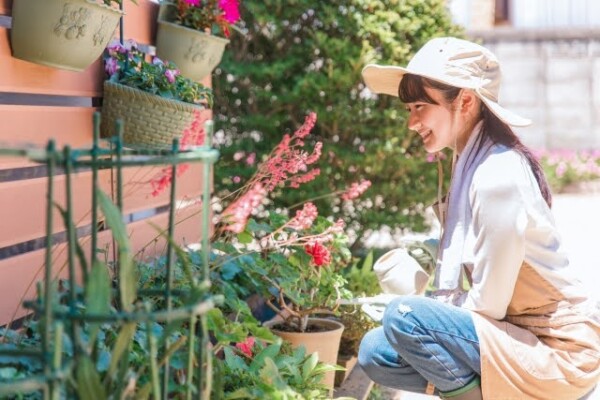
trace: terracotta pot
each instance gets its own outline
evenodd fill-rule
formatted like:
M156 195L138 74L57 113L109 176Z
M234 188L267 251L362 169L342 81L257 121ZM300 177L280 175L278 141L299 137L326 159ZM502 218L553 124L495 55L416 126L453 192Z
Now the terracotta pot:
M282 322L278 321L266 321L263 325L269 327L274 334L289 342L295 347L304 346L307 354L318 353L319 361L332 365L336 365L341 338L344 327L340 322L328 319L316 318L309 318L308 326L320 326L328 329L320 332L289 332L277 330L276 326ZM331 371L326 373L322 382L330 388L330 396L333 392L335 371Z
M177 67L183 76L198 81L209 75L220 62L225 48L229 40L173 23L173 6L162 4L159 10L156 48L156 55L163 60L173 62Z
M13 57L36 63L58 68L75 71L82 71L98 59L109 42L112 38L122 13L117 9L98 3L94 0L18 0L13 2L12 15L11 43Z

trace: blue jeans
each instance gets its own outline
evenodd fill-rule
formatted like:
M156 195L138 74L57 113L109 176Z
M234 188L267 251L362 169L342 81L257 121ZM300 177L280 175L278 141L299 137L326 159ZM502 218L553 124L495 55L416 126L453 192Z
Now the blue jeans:
M428 381L436 386L436 393L455 390L464 386L481 374L479 342L470 313L463 309L428 298L416 296L402 296L390 303L386 308L382 322L383 326L368 332L362 340L359 351L358 361L365 372L373 381L385 386L412 392L425 393Z

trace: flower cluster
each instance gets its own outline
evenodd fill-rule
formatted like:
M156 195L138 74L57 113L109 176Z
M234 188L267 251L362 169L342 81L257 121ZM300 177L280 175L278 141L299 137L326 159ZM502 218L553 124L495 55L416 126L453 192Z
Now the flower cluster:
M211 260L212 269L216 271L222 268L230 278L236 274L245 275L241 280L254 282L255 287L252 291L266 299L266 304L281 316L290 329L305 331L310 315L337 310L340 298L347 298L352 295L345 287L346 282L340 271L352 260L343 220L321 217L315 204L306 200L290 217L284 209L264 210L269 203L268 195L276 188L295 187L315 177L320 171L311 167L321 156L322 143L316 143L312 150L305 150L305 140L316 123L316 115L312 113L307 116L303 125L292 135L285 135L268 157L258 165L256 172L239 191L220 215L212 237L212 247L216 250L215 258ZM370 182L362 180L346 189L333 192L331 196L340 195L347 201L351 201L359 196L370 186ZM238 162L254 165L256 154L239 152L235 156ZM252 343L242 343L236 348L248 356L252 349Z
M305 250L307 254L311 255L313 264L318 267L325 265L328 265L331 261L331 255L328 249L319 242L314 242L313 244L309 244L305 245Z
M190 126L183 130L180 142L180 149L185 150L193 146L198 146L203 144L205 140L204 124L208 118L208 114L196 110ZM158 196L171 184L173 177L173 167L165 167L150 180L150 184L152 189L151 196ZM179 177L189 169L189 164L178 164L175 169L176 176Z
M296 188L301 184L313 180L321 171L317 168L309 169L309 166L315 163L321 155L322 143L318 142L310 153L303 150L305 144L304 140L316 123L316 113L310 113L306 118L304 124L292 135L285 135L264 163L260 164L256 173L245 186L246 190L241 192L238 198L227 207L223 213L222 222L226 224L223 229L238 233L243 230L252 212L267 194L277 187L284 187L287 183L289 187ZM251 155L253 164L255 155ZM247 157L246 162L250 163Z
M107 47L107 57L105 57L105 69L107 80L157 95L164 98L177 100L189 103L212 106L212 91L203 85L181 76L175 65L169 62L165 62L157 57L153 57L151 62L146 61L146 55L140 50L135 42L130 40L124 44L114 41Z
M568 185L576 183L600 179L600 150L581 151L567 150L539 150L534 152L543 168L547 178L554 191L560 192L564 190Z
M368 180L362 180L357 183L352 183L345 193L341 195L342 200L351 200L355 199L359 197L371 186L371 182Z
M220 31L226 37L230 37L230 28L240 20L239 0L175 0L174 3L177 9L175 22L189 28L201 31L210 30L211 32Z

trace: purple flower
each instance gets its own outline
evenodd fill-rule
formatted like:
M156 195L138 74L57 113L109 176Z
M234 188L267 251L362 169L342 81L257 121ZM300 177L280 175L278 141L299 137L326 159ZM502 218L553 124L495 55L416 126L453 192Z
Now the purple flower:
M169 83L174 83L177 75L179 75L179 70L175 70L167 69L165 72L165 76L166 76Z
M113 58L110 58L106 61L105 66L105 71L109 77L113 75L118 71L119 67L117 60Z
M154 56L152 60L152 64L155 65L162 65L164 64L162 60L158 57Z
M117 56L118 53L124 53L128 51L123 47L119 41L115 39L107 46L107 49L110 56L113 57Z
M126 41L124 45L125 50L128 51L136 50L138 49L138 45L137 44L134 40L130 39Z

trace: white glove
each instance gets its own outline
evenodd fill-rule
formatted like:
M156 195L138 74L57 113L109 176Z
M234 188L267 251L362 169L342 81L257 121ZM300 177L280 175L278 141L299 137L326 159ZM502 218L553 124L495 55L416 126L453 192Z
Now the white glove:
M343 299L339 300L339 304L362 305L360 309L375 322L379 322L383 319L383 314L387 305L396 298L400 297L400 295L384 293L371 297L356 298L348 300Z

